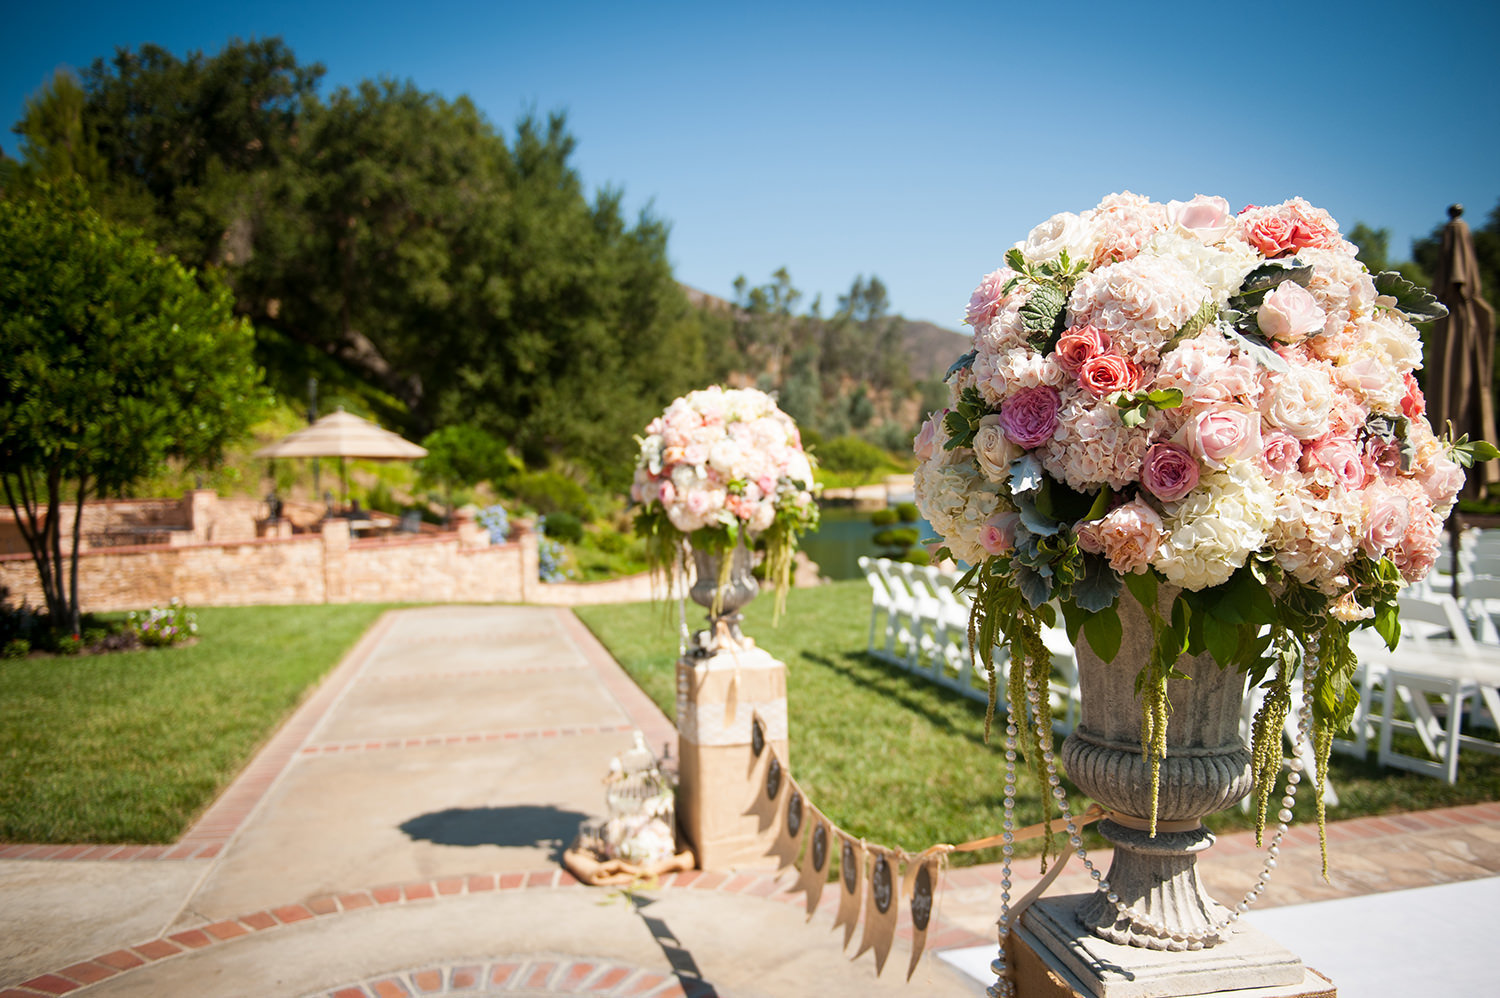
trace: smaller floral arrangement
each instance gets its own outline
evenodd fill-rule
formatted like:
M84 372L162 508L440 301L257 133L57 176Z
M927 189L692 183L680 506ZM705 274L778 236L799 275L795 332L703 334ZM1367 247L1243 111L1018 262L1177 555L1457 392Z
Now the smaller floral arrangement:
M174 597L165 608L154 606L143 613L133 611L128 614L128 626L142 645L148 647L167 647L187 640L197 634L196 616L179 599Z
M640 450L630 497L641 506L635 521L637 533L647 541L647 562L658 572L680 565L686 541L698 550L727 554L743 539L765 545L765 575L776 590L778 613L789 585L798 536L818 525L813 464L803 449L797 425L766 393L753 389L727 389L715 386L679 397L639 437ZM731 558L722 560L726 575Z

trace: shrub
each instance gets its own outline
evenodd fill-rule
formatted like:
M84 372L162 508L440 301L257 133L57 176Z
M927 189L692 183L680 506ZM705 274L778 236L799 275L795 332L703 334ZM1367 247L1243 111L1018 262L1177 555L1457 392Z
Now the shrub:
M915 503L909 501L898 503L894 509L901 522L908 523L915 523L920 519L921 515L919 510Z
M525 505L544 515L560 512L570 513L583 522L592 518L592 511L587 493L579 483L565 475L550 471L528 472L518 476L511 485L514 495Z
M900 559L901 561L919 565L928 565L931 561L931 556L927 548L920 546L916 546L903 553Z
M6 642L3 649L3 657L7 659L17 659L24 658L31 652L31 645L28 639L17 637Z
M915 528L902 527L898 528L890 527L876 532L873 538L874 543L881 547L899 549L910 548L920 540L920 532Z
M862 439L852 436L842 436L828 441L820 446L816 455L820 464L831 471L853 473L867 477L871 477L887 464L888 458L882 450Z
M584 532L581 520L576 516L565 511L558 511L547 515L540 520L539 527L547 536L566 543L578 543L582 541Z
M887 527L893 525L899 521L899 515L895 509L887 508L883 508L873 512L870 517L870 522L877 527Z
M128 614L129 625L142 645L149 647L164 647L183 641L197 633L196 615L188 611L181 601L174 597L166 608L151 607L145 614L139 614L133 611Z

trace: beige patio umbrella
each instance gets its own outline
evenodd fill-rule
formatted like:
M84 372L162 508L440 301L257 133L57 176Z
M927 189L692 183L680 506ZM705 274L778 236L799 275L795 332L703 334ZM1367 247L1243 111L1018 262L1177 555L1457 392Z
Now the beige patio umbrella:
M358 458L382 460L412 460L428 455L426 449L341 408L337 411L255 452L255 457L268 459L338 457L340 461L340 474L346 501L348 492L344 464L344 458Z
M1433 429L1441 434L1451 420L1455 437L1467 434L1470 440L1497 441L1492 390L1493 372L1494 311L1483 296L1479 270L1470 229L1462 219L1463 205L1453 204L1448 210L1450 219L1443 231L1440 256L1434 278L1434 294L1448 308L1448 316L1434 322L1432 362L1427 400ZM1481 498L1487 485L1500 483L1500 465L1486 460L1470 468L1464 496Z

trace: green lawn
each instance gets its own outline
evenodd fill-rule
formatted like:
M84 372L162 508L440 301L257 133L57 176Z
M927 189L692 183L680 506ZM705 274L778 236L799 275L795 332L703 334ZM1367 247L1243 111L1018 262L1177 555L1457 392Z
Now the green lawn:
M999 728L993 745L983 743L983 706L865 655L869 610L869 587L861 579L792 592L779 629L770 625L770 599L756 599L747 610L746 633L787 663L792 772L813 802L844 830L878 843L916 850L938 842L958 843L999 832L1003 816L1000 791L1003 762ZM1329 812L1330 820L1385 812L1422 809L1500 799L1500 758L1464 753L1457 786L1334 755L1330 775L1344 802ZM580 608L577 613L653 700L671 717L675 712L676 606L637 604ZM1020 824L1040 820L1040 799L1035 782L1023 778L1018 803ZM1251 827L1250 818L1234 807L1207 822L1219 831ZM956 863L997 861L998 850L952 857ZM1312 821L1311 793L1299 794L1298 821ZM689 604L689 627L698 626L702 610Z
M167 843L175 841L236 775L321 677L325 675L387 607L374 605L196 609L200 638L191 646L100 655L0 661L0 841L48 843Z

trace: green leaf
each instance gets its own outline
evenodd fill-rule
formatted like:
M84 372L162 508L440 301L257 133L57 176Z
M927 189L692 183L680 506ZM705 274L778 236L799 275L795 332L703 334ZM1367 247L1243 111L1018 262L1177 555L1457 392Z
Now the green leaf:
M1248 337L1235 329L1231 328L1225 330L1226 337L1236 344L1248 355L1263 367L1278 373L1287 373L1290 369L1289 363L1282 358L1264 341Z
M1180 389L1169 388L1153 390L1147 393L1146 398L1152 405L1159 409L1179 408L1182 404L1184 396Z
M1127 574L1124 578L1125 585L1142 605L1154 614L1157 603L1158 582L1154 573L1148 571L1140 574Z
M948 370L943 379L944 382L948 381L957 373L968 368L977 356L977 350L970 350L953 363Z
M1089 614L1070 601L1066 601L1061 603L1064 620L1064 626L1070 643L1077 646L1080 631Z
M1203 628L1204 643L1206 648L1221 667L1226 667L1233 663L1241 644L1242 626L1221 624L1216 619Z
M1313 265L1304 265L1295 257L1285 261L1270 261L1250 272L1242 284L1237 296L1253 295L1259 292L1268 292L1289 279L1304 287L1308 286L1314 271Z
M1064 317L1067 297L1060 287L1051 283L1038 283L1020 309L1023 326L1033 347L1039 350L1048 347L1058 324Z
M1395 651L1399 643L1401 628L1397 603L1392 601L1379 604L1375 608L1374 628L1385 642L1389 650Z
M1113 494L1109 486L1104 486L1099 492L1088 512L1083 518L1086 521L1094 521L1103 517L1108 511L1111 498Z
M1020 249L1014 247L1007 251L1004 257L1006 263L1009 268L1018 273L1024 273L1029 269L1026 261Z
M1219 310L1217 305L1212 299L1204 302L1173 338L1173 342L1178 342L1195 336L1205 328L1214 322L1218 316Z
M1116 611L1111 608L1089 614L1083 622L1083 633L1091 649L1104 661L1109 662L1113 661L1119 650L1123 633L1122 626Z
M1393 308L1414 323L1428 322L1446 317L1449 311L1430 291L1411 282L1398 272L1387 271L1377 274L1373 279L1377 294L1394 300Z

